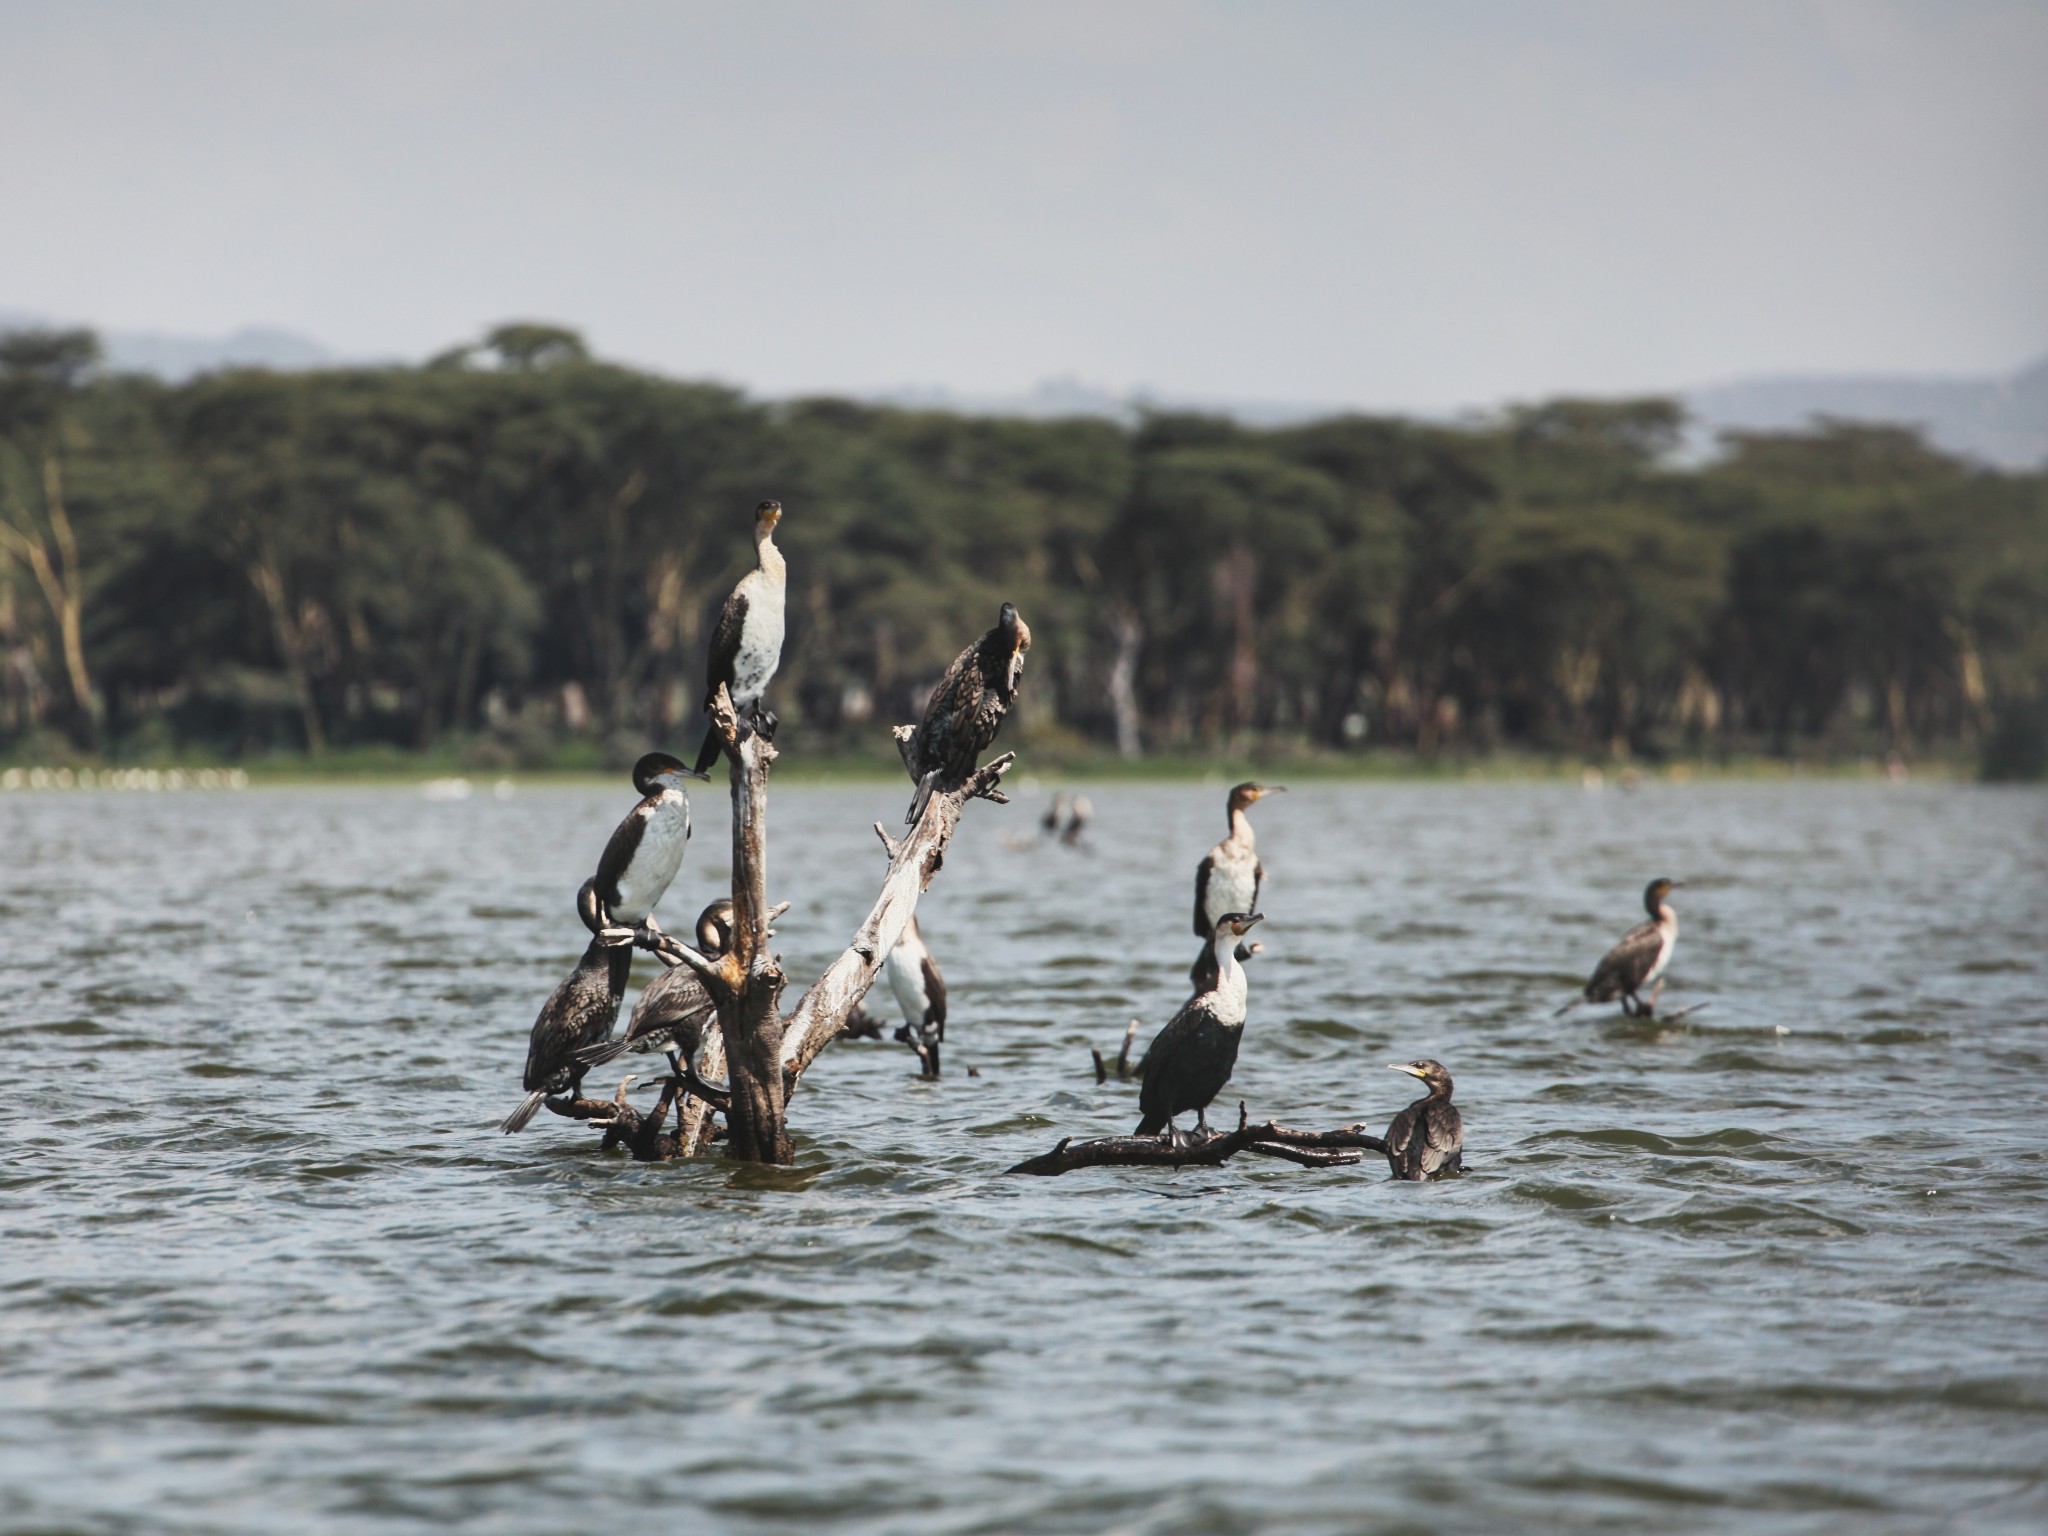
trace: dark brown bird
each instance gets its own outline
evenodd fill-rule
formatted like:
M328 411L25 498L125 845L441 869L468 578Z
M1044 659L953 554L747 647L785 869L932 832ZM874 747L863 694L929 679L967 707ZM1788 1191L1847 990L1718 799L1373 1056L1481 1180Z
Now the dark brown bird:
M686 964L677 964L655 977L641 993L624 1035L582 1048L577 1057L585 1067L602 1065L629 1051L642 1052L659 1049L667 1053L673 1070L680 1076L684 1066L694 1061L707 1023L716 1019L716 1007L695 970ZM731 944L734 903L723 897L707 906L697 919L695 941L699 952L712 959L720 958Z
M523 1080L528 1096L499 1127L508 1134L524 1130L547 1097L578 1095L588 1066L578 1059L578 1051L607 1037L615 1024L631 968L633 949L626 945L610 945L593 938L573 972L554 989L532 1027Z
M691 833L690 807L683 781L706 778L666 753L649 753L640 758L633 771L633 784L644 797L615 829L602 853L595 876L578 891L578 914L592 934L624 941L620 932L644 924L654 929L652 913L680 870Z
M1635 926L1604 956L1585 985L1582 995L1557 1010L1558 1017L1585 1002L1621 1001L1624 1013L1630 1016L1651 1016L1663 989L1663 977L1672 956L1678 931L1678 915L1665 898L1684 883L1661 877L1649 883L1642 898L1650 920ZM1647 1003L1638 995L1643 988L1655 984Z
M1422 1182L1462 1170L1462 1119L1459 1111L1451 1102L1454 1082L1446 1069L1434 1059L1420 1059L1406 1064L1391 1064L1389 1069L1415 1076L1426 1085L1429 1093L1400 1112L1392 1119L1385 1134L1386 1154L1394 1179Z
M906 826L918 823L935 788L956 786L975 770L980 754L993 742L1017 694L1032 634L1012 603L1002 604L997 625L961 652L947 670L928 701L923 721L902 745L904 761L918 787L906 818Z

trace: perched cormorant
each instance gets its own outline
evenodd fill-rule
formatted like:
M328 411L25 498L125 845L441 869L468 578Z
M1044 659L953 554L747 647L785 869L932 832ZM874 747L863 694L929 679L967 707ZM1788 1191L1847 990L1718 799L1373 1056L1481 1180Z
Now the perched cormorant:
M708 656L705 710L711 710L721 683L727 688L733 707L743 717L749 714L772 737L776 718L761 707L764 692L778 667L784 639L786 564L772 537L783 512L779 502L768 500L756 507L753 524L758 566L744 574L726 600L713 635ZM722 743L716 727L709 728L695 766L704 774L716 763Z
M600 859L597 873L578 893L578 913L591 932L624 944L636 926L651 923L651 914L679 871L691 831L690 808L683 780L706 778L665 753L648 753L634 766L633 783L644 797L615 829Z
M1385 1135L1386 1153L1394 1179L1423 1182L1462 1169L1462 1119L1459 1111L1451 1102L1454 1080L1438 1061L1424 1058L1405 1064L1393 1064L1388 1068L1419 1078L1429 1092L1392 1118Z
M1678 931L1678 915L1665 899L1669 892L1684 884L1660 877L1646 887L1643 898L1650 920L1635 926L1604 956L1585 985L1582 996L1558 1009L1559 1016L1584 1002L1621 1001L1624 1013L1633 1016L1651 1016L1663 988L1663 978L1673 952ZM1639 996L1640 990L1655 983L1648 1003Z
M1193 929L1205 944L1189 972L1199 992L1213 983L1209 943L1216 924L1225 913L1255 911L1265 871L1256 854L1255 835L1246 813L1250 806L1271 793L1285 792L1285 786L1266 786L1249 782L1236 785L1229 793L1227 804L1229 834L1204 857L1196 872Z
M1222 915L1214 927L1212 946L1218 978L1215 987L1189 1000L1152 1040L1142 1064L1141 1116L1136 1135L1178 1134L1171 1125L1175 1116L1190 1109L1198 1113L1198 1127L1206 1133L1206 1108L1229 1080L1234 1069L1246 1016L1246 977L1235 952L1236 942L1264 917L1258 913L1234 912Z
M716 1018L716 1007L695 970L686 964L676 964L655 977L640 994L625 1034L581 1049L577 1058L586 1066L603 1065L627 1051L664 1050L677 1074L695 1058L705 1024ZM700 953L713 960L721 957L732 943L733 903L729 898L720 898L706 907L697 919L695 943Z
M906 1021L896 1034L898 1040L911 1045L924 1064L925 1075L935 1078L941 1074L939 1044L944 1040L947 1004L944 980L913 916L884 962L887 978Z
M578 1059L578 1051L609 1036L616 1020L632 964L633 950L592 939L574 971L554 989L532 1027L523 1080L528 1096L499 1126L506 1134L523 1131L546 1098L559 1095L578 1096L587 1065Z
M903 747L904 761L918 787L905 820L907 825L917 824L935 787L962 782L976 768L979 756L993 741L1016 696L1031 641L1030 630L1012 603L1002 604L997 625L963 650L950 666L930 696L922 722Z

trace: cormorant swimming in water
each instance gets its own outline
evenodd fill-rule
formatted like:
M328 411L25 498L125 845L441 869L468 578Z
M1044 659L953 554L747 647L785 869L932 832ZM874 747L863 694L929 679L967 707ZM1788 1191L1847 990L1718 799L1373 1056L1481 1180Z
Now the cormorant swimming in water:
M769 500L756 507L754 533L758 567L744 574L724 603L708 654L705 710L710 711L721 683L727 688L735 711L744 719L748 714L772 738L776 719L761 706L765 690L778 668L785 632L786 564L772 537L783 512L779 502ZM722 743L715 727L708 729L695 766L705 774L717 761Z
M1679 928L1677 913L1665 899L1669 892L1684 884L1660 877L1647 885L1643 898L1650 920L1635 926L1604 956L1585 985L1582 996L1556 1011L1558 1017L1585 1002L1621 1001L1624 1013L1630 1016L1652 1016L1663 987L1663 977L1671 958ZM1655 984L1647 1003L1638 995L1643 988Z
M689 801L683 786L685 778L705 778L665 753L648 753L635 764L632 781L644 798L615 829L600 859L597 873L578 892L578 913L592 933L621 944L630 940L632 928L651 923L651 914L681 868L691 830Z
M1226 807L1230 833L1204 857L1196 872L1193 929L1204 944L1189 972L1199 992L1213 983L1209 944L1215 925L1225 913L1255 911L1265 871L1256 854L1255 835L1246 814L1248 807L1270 794L1285 791L1285 786L1266 786L1247 781L1230 790Z
M917 1051L926 1075L936 1079L940 1074L940 1044L944 1039L947 1004L944 980L913 916L899 941L886 958L885 969L891 987L906 1021L895 1037Z
M625 1034L582 1048L577 1057L587 1067L610 1062L627 1051L664 1050L677 1074L695 1059L705 1025L716 1018L716 1007L696 971L686 964L677 964L656 976L640 994ZM697 919L695 943L700 953L713 960L721 957L732 943L733 905L730 898L720 898L706 907Z
M1016 696L1032 634L1012 603L1003 603L997 625L963 650L949 667L931 695L921 724L903 746L903 758L918 788L905 820L907 826L917 824L935 787L960 783L975 770L980 753L991 745Z
M1417 1077L1428 1089L1427 1094L1392 1118L1385 1135L1386 1153L1394 1179L1422 1182L1462 1169L1462 1119L1459 1111L1451 1102L1454 1080L1438 1061L1424 1058L1405 1064L1393 1064L1388 1068Z
M605 1039L614 1026L632 965L633 950L594 938L584 952L575 970L554 989L533 1025L523 1079L528 1096L499 1127L507 1134L524 1130L547 1097L562 1095L578 1096L587 1067L576 1055L582 1048Z
M1214 927L1212 945L1218 978L1215 987L1189 1000L1152 1040L1142 1064L1141 1119L1134 1134L1146 1136L1166 1131L1179 1138L1171 1123L1177 1114L1194 1109L1200 1129L1206 1133L1206 1109L1232 1076L1246 1017L1246 977L1235 952L1236 942L1264 917L1258 913L1234 912L1222 915Z

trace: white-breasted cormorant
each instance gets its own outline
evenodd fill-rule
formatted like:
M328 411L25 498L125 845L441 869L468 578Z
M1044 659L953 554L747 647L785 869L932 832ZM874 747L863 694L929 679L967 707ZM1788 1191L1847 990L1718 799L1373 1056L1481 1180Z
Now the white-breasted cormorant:
M629 942L632 929L651 922L651 915L681 867L691 832L689 801L684 786L685 778L705 778L666 753L647 753L635 765L632 782L644 797L621 822L604 848L596 874L578 892L578 913L591 932L618 943Z
M918 787L905 820L907 825L917 824L934 789L963 782L977 767L979 756L994 740L1016 696L1031 641L1030 629L1012 603L1002 604L997 625L960 652L931 694L922 722L903 746L904 761Z
M1408 1106L1392 1119L1385 1134L1386 1154L1394 1179L1423 1182L1462 1169L1462 1119L1459 1111L1452 1103L1453 1079L1438 1061L1424 1058L1405 1064L1393 1064L1388 1068L1419 1078L1428 1089L1426 1096Z
M772 737L776 718L761 705L765 690L779 666L785 631L786 564L772 537L783 512L779 501L762 501L753 514L757 566L741 577L721 610L708 653L705 710L711 709L721 684L726 687L736 714L753 716L754 723ZM705 773L716 763L722 743L715 727L708 729L695 766Z
M633 950L594 938L583 954L575 970L554 989L532 1027L523 1078L528 1097L501 1123L500 1130L508 1134L524 1130L547 1097L578 1095L588 1066L577 1058L583 1048L606 1038L615 1024L631 968Z
M898 1040L911 1045L924 1065L925 1075L936 1078L940 1075L940 1043L944 1040L947 1006L944 980L913 916L884 962L887 979L906 1021L896 1034Z
M1171 1122L1181 1112L1195 1110L1199 1128L1206 1133L1206 1108L1232 1076L1247 1013L1246 977L1234 949L1239 939L1264 917L1258 913L1234 912L1219 917L1211 940L1218 977L1215 987L1189 1000L1152 1040L1141 1066L1140 1119L1135 1135L1156 1135L1165 1130L1177 1136Z
M1600 961L1580 996L1557 1011L1560 1016L1583 1002L1621 1001L1624 1013L1633 1016L1651 1016L1663 988L1663 977L1672 956L1679 927L1677 913L1664 898L1684 883L1661 877L1649 883L1642 898L1650 920L1632 927ZM1647 1003L1639 995L1643 987L1655 985Z
M716 1007L694 968L679 962L657 975L639 995L627 1029L620 1037L585 1047L577 1056L586 1067L605 1064L627 1051L664 1050L677 1074L695 1059L705 1025L716 1018ZM733 902L722 897L706 907L696 920L695 945L707 959L720 959L732 941Z
M1228 835L1208 852L1196 870L1193 929L1204 944L1189 972L1199 992L1214 983L1209 944L1216 923L1225 913L1255 911L1265 871L1257 856L1255 835L1246 813L1251 805L1273 793L1285 792L1285 786L1266 786L1248 781L1232 788L1227 799Z

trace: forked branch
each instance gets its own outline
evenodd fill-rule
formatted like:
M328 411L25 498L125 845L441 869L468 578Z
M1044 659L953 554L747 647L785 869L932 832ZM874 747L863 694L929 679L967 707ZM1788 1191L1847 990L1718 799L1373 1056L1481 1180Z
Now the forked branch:
M1242 1152L1276 1158L1311 1167L1345 1166L1362 1162L1361 1152L1386 1153L1385 1141L1354 1126L1323 1132L1298 1131L1269 1121L1252 1126L1242 1102L1237 1129L1180 1139L1169 1136L1121 1136L1082 1141L1064 1138L1050 1151L1012 1166L1007 1172L1051 1177L1084 1168L1103 1166L1215 1166Z

